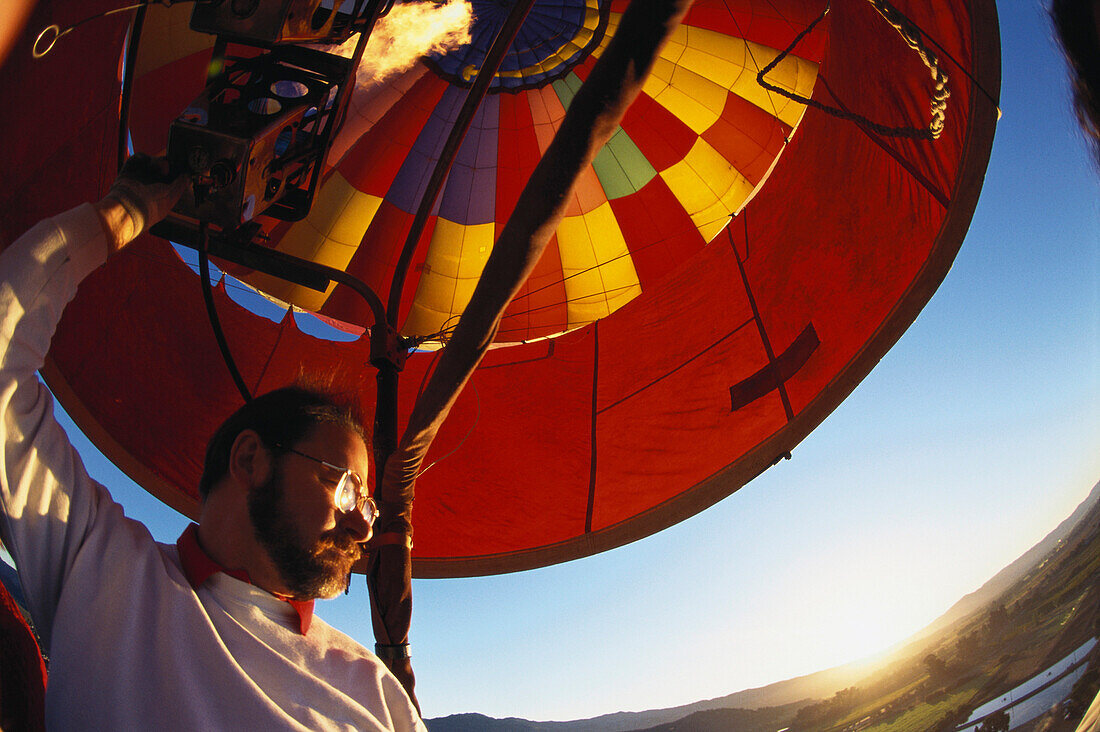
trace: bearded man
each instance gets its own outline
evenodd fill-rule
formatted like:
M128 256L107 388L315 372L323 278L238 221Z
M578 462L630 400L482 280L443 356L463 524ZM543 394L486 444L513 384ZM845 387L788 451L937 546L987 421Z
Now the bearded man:
M190 526L175 545L157 544L144 526L125 517L106 489L90 477L53 415L51 396L34 374L43 363L56 324L81 279L167 213L181 194L183 181L168 178L163 162L139 157L130 161L108 196L94 206L86 204L37 225L0 254L0 502L0 532L19 569L25 601L49 653L46 726L57 729L289 729L426 730L412 701L381 660L354 641L313 616L313 601L339 593L371 532L377 510L367 491L369 460L363 429L353 412L326 394L295 386L259 397L232 415L210 440L200 487L203 502L199 524Z

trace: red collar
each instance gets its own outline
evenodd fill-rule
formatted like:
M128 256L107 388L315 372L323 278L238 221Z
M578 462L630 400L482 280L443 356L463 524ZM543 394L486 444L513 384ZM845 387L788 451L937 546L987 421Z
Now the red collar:
M192 588L197 590L211 575L220 572L250 584L251 580L246 570L240 569L233 570L225 569L211 558L200 545L198 539L198 526L192 522L182 533L176 544L183 572ZM301 634L305 635L310 627L313 615L314 600L300 601L275 595L290 605L298 614Z

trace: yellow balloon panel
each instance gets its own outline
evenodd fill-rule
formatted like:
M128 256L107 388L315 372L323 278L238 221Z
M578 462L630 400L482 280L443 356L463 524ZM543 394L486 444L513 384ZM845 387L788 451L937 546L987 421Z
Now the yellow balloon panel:
M407 334L424 335L436 333L457 323L457 318L467 305L493 247L495 227L493 223L465 226L439 217L436 222L423 271L419 280L413 305L401 331Z
M627 246L609 203L604 204L581 216L565 217L556 232L568 305L568 325L570 329L582 326L607 316L640 294L641 287Z
M756 74L778 55L778 50L705 29L681 26L661 54L643 88L645 92L691 128L697 134L701 134L717 121L725 106L727 92L731 91L790 126L796 126L805 110L804 106L765 89L756 82ZM812 92L817 74L817 64L791 55L781 61L767 76L770 83L808 97Z
M346 269L379 208L382 199L357 190L338 172L333 172L327 181L319 188L309 215L301 221L294 223L275 248L280 252L342 270ZM260 274L254 274L245 278L247 282L280 300L291 303L308 310L318 311L324 304L336 283L331 283L324 293Z
M768 65L778 54L777 50L749 42L745 42L746 51L754 61L754 66L748 69L751 73L741 74L730 88L740 97L778 118L793 128L798 125L806 109L804 105L770 91L759 85L756 78L758 71ZM818 65L790 54L780 62L766 77L769 83L808 98L812 95L818 72Z
M731 214L739 209L752 193L754 186L719 153L703 139L698 139L684 159L660 173L670 190L690 216L706 242L711 240L727 223Z

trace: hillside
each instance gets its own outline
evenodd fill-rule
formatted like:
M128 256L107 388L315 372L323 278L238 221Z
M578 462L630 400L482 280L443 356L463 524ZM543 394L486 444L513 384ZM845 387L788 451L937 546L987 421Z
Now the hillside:
M739 712L779 707L799 707L815 699L824 698L866 676L869 668L861 663L825 670L758 688L741 691L728 695L677 707L637 712L618 712L586 719L569 721L539 722L516 718L497 719L478 714L460 714L426 720L430 732L629 732L649 728L657 728L693 715L719 710Z
M930 636L973 613L993 601L1036 566L1066 538L1080 522L1100 501L1100 481L1068 518L1063 521L1041 541L995 575L977 590L964 596L939 618L915 635L911 640L915 641Z
M674 708L612 714L566 722L536 722L517 718L495 719L472 713L426 720L431 732L660 732L667 730L774 730L791 724L795 730L844 729L861 723L869 729L928 730L954 719L1019 682L1100 631L1100 482L1070 516L1033 547L899 648L890 658L875 665L854 664ZM945 662L937 674L926 662L930 654ZM908 714L913 725L903 722Z

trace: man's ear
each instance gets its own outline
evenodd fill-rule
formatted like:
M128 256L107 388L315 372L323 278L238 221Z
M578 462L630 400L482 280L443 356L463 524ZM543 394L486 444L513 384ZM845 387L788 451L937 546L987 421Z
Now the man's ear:
M233 483L247 489L264 483L269 479L273 469L271 453L256 432L249 428L239 433L232 444L229 455L228 473Z

